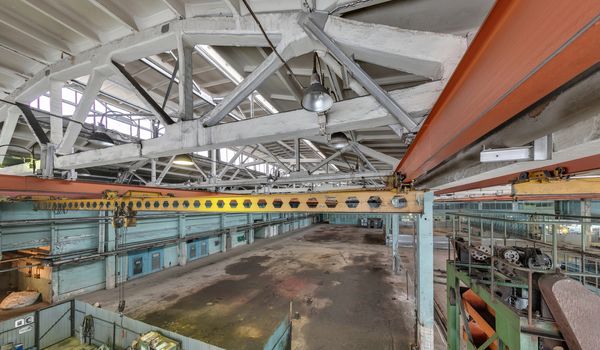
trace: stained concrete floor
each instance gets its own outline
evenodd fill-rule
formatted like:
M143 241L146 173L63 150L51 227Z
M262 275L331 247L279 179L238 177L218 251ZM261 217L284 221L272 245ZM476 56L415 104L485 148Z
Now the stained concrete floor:
M293 313L299 312L300 320L293 320L293 349L408 349L414 338L414 301L407 297L405 275L391 275L389 248L383 244L381 231L337 225L318 225L279 238L259 241L255 244L206 258L202 264L194 262L184 267L176 267L126 284L127 315L148 323L186 335L226 349L260 349L281 320L288 316L291 301ZM101 302L104 308L115 309L118 295L116 289L87 294L82 299L88 302Z

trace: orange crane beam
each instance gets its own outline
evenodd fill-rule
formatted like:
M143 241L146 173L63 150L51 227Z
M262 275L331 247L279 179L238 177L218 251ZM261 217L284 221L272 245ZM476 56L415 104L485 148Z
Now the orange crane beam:
M397 169L409 181L417 179L458 153L463 149L600 61L600 0L556 0L549 2L545 0L529 0L525 1L499 0L494 6L433 108Z
M104 191L108 190L117 192L120 196L128 192L156 192L165 195L169 194L178 197L186 197L215 195L215 193L203 191L194 191L170 189L154 187L128 185L108 183L100 183L80 181L71 181L55 179L44 179L35 177L4 175L0 175L0 196L5 197L19 197L48 196L64 198L103 198Z

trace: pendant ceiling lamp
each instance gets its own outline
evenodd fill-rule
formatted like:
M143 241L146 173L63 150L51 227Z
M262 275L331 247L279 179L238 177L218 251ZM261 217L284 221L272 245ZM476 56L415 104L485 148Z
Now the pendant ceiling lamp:
M310 86L305 89L302 100L302 106L305 110L318 113L324 112L330 109L333 104L333 99L322 83L320 74L317 71L318 58L316 53L314 53L313 70L311 77Z

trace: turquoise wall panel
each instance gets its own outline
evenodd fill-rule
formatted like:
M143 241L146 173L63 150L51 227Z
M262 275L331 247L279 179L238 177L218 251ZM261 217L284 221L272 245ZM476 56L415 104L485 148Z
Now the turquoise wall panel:
M186 235L201 232L215 230L219 230L221 220L220 215L208 214L210 215L202 215L186 216L185 221L185 229Z
M247 214L227 214L224 218L224 226L227 227L246 225L248 223L247 220Z
M58 272L58 291L61 299L66 299L73 295L81 294L105 288L105 265L104 261L95 261L95 262L80 264L77 265L71 264L61 266L56 272Z
M208 244L209 254L212 254L217 253L221 251L221 237L219 236L215 236L217 237L210 237L208 241Z
M178 221L176 217L172 218L158 218L139 220L135 227L130 227L127 229L126 240L126 244L151 241L164 238L174 237L178 237Z

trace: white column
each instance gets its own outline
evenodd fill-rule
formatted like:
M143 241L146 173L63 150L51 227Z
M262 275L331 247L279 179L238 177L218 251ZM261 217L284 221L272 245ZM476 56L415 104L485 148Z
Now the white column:
M50 84L50 111L52 114L62 116L62 89L64 85L64 82L58 81L52 81ZM50 139L51 143L55 145L59 145L62 139L63 135L63 119L56 117L50 116Z
M0 165L2 165L5 157L7 153L8 149L7 145L11 144L10 143L19 119L20 113L19 109L16 107L7 107L0 109L0 112L8 114L4 122L0 131Z
M419 342L421 350L434 350L434 319L433 310L434 296L433 292L434 288L433 283L433 256L434 252L433 247L433 192L425 192L423 203L424 210L423 214L419 215L418 227L417 248L416 274L417 284L417 310L418 332Z
M178 217L178 229L179 237L181 240L178 245L179 255L178 253L179 266L185 266L188 260L187 253L187 244L185 238L186 233L185 226L185 215L181 213Z

